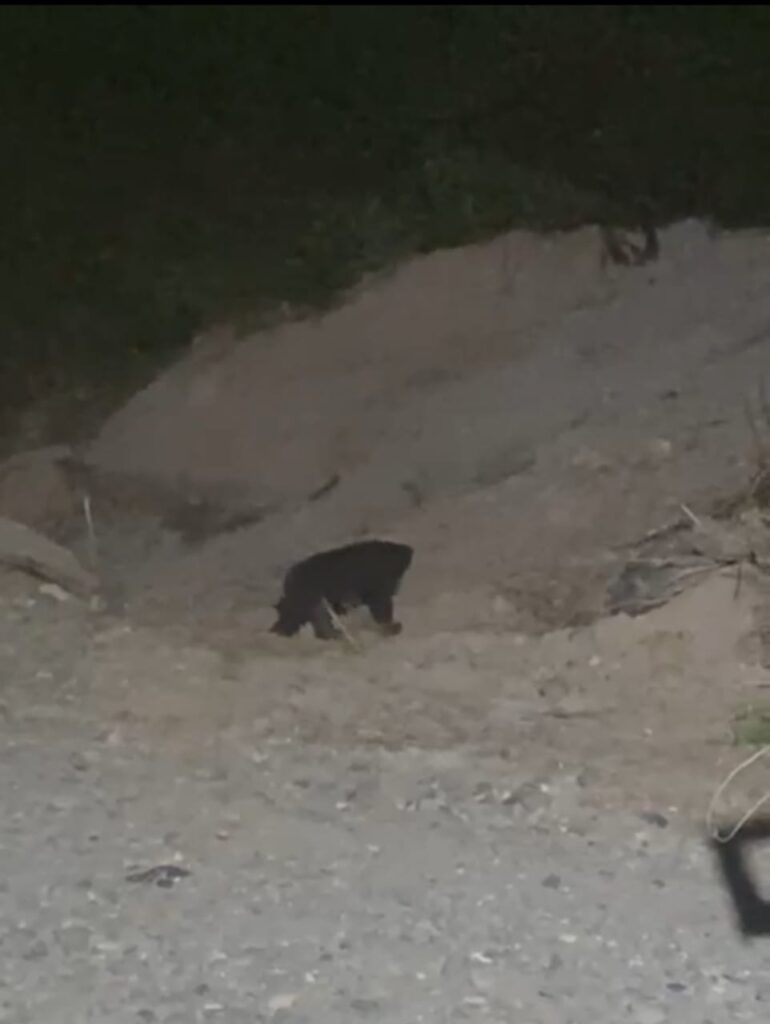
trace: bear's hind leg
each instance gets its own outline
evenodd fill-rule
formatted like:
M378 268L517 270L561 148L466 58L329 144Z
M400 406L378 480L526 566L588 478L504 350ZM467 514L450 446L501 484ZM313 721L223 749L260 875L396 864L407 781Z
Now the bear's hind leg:
M394 619L394 604L392 594L379 594L370 596L366 602L373 619L385 635L394 636L402 632L402 625Z

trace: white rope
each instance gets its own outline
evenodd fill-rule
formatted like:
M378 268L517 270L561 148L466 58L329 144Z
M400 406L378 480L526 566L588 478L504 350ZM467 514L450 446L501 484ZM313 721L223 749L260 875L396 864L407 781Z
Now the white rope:
M750 807L726 836L721 835L714 823L714 817L715 807L719 799L727 787L737 775L770 752L770 743L760 748L733 769L722 782L713 794L706 813L706 824L707 830L712 839L721 843L730 842L766 802L770 801L770 791L767 792Z

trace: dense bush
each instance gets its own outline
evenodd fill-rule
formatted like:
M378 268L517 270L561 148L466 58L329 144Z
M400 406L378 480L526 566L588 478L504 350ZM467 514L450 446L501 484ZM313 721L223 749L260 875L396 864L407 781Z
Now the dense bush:
M281 301L303 306L326 302L365 270L382 266L407 253L484 237L516 224L552 228L603 218L633 220L643 208L663 219L698 213L733 223L765 223L770 213L770 13L760 6L216 6L9 6L0 8L0 225L0 366L5 404L84 382L132 383L209 321L249 317Z

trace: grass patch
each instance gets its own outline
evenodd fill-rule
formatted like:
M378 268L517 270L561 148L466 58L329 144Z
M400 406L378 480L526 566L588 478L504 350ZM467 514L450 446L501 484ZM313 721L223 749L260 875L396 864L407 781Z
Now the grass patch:
M737 714L733 722L733 734L735 744L743 746L763 746L770 745L770 704L766 707L758 708L753 706L745 709Z

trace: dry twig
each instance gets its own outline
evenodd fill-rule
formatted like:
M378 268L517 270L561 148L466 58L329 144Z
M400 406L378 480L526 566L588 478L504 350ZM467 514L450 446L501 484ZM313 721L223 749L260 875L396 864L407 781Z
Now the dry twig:
M322 601L324 607L328 613L332 622L342 635L345 640L354 651L359 651L360 647L341 619L336 613L327 600L324 598Z
M88 541L89 559L92 571L97 572L97 543L94 523L92 515L90 495L86 494L83 495L83 505L84 517L86 522Z
M721 843L729 843L756 814L763 805L770 800L770 791L768 791L752 805L726 835L722 835L714 823L714 817L715 805L726 788L737 775L770 752L770 745L765 745L732 769L715 791L708 806L706 814L706 827L711 839Z

